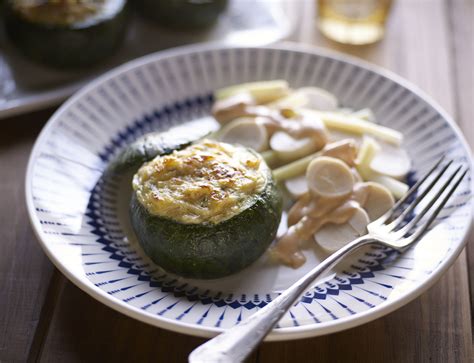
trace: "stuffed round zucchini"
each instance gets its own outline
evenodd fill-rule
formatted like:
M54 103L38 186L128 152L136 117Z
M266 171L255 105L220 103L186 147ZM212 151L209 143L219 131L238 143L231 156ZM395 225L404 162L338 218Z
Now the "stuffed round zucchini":
M133 177L133 194L130 207L131 220L133 228L143 249L152 260L166 270L186 277L211 279L225 276L236 272L248 266L263 254L275 237L281 216L281 196L272 178L271 171L259 154L245 148L228 144L205 140L168 155L159 156L142 166Z
M134 4L140 13L144 16L155 21L161 25L179 29L187 29L204 28L210 26L216 22L219 16L226 8L228 0L175 0L171 1L167 0L135 0Z
M86 66L93 64L112 54L120 44L124 36L128 18L128 12L126 0L7 0L5 21L6 31L13 43L28 57L43 64L61 68L68 68Z

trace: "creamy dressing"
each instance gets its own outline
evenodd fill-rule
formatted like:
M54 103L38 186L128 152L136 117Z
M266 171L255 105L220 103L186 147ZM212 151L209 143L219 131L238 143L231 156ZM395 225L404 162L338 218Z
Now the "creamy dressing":
M357 148L355 142L351 139L341 140L341 141L328 144L322 153L323 156L332 157L344 161L347 165L351 167L355 166L355 161L357 154ZM352 172L355 180L363 180L359 174L355 168L352 168Z
M221 124L225 124L239 117L255 117L257 122L265 127L270 136L277 131L284 131L296 139L300 139L308 137L311 138L317 150L322 149L328 141L329 137L328 133L322 121L309 115L300 115L288 109L275 110L263 105L256 105L252 97L248 94L242 93L216 102L213 107L212 111L213 115Z
M314 234L321 228L327 224L331 223L336 224L342 224L348 222L352 217L357 209L364 206L370 194L370 183L356 182L350 194L338 197L325 197L317 195L312 195L308 192L297 201L290 210L288 214L288 230L278 241L276 245L270 251L271 255L282 262L294 268L298 267L305 263L306 259L301 251L301 242L311 239Z

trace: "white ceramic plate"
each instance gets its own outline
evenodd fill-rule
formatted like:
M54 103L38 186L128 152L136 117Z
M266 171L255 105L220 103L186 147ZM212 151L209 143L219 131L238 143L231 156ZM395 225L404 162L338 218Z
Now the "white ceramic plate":
M407 82L388 72L357 60L325 51L287 45L262 48L227 48L212 46L193 46L162 52L133 61L104 75L77 93L55 113L37 140L29 162L26 183L26 196L30 218L42 247L58 268L74 283L95 298L118 311L150 324L179 332L209 337L216 334L254 313L318 262L321 256L315 249L306 251L308 262L298 270L270 264L264 255L256 264L233 276L213 281L189 280L170 275L151 263L139 248L128 226L127 207L128 193L119 182L102 182L100 177L110 158L126 145L144 133L180 125L183 131L201 134L216 127L216 123L208 116L214 89L224 86L254 80L287 79L293 87L318 86L335 93L344 105L356 108L371 107L382 124L402 131L405 136L405 147L411 155L414 167L411 179L415 179L443 155L454 158L456 164L472 165L470 153L463 136L450 118L434 103ZM466 234L472 219L472 181L470 176L442 212L435 227L414 247L402 255L385 248L372 246L338 266L334 273L307 293L284 317L267 340L293 339L330 333L361 324L386 314L405 304L431 286L453 262L463 248Z

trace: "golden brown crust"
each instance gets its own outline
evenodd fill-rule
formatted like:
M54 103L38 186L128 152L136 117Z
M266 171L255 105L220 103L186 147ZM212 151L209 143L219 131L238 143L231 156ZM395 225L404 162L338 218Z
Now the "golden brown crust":
M176 151L169 155L157 157L150 162L143 165L135 175L133 181L133 186L139 201L152 214L171 219L185 224L212 223L218 223L230 218L245 209L255 196L264 189L266 182L265 172L268 168L260 156L244 148L207 140L203 140L180 151Z

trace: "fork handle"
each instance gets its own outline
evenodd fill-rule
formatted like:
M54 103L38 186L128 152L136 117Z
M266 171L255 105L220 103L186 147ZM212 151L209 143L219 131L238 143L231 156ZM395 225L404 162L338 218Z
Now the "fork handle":
M319 276L332 267L347 255L362 246L377 241L367 236L363 236L353 241L334 253L305 275L271 302L251 316L243 321L195 349L189 356L189 363L217 362L222 363L227 363L242 362L256 347L293 304L308 288Z

